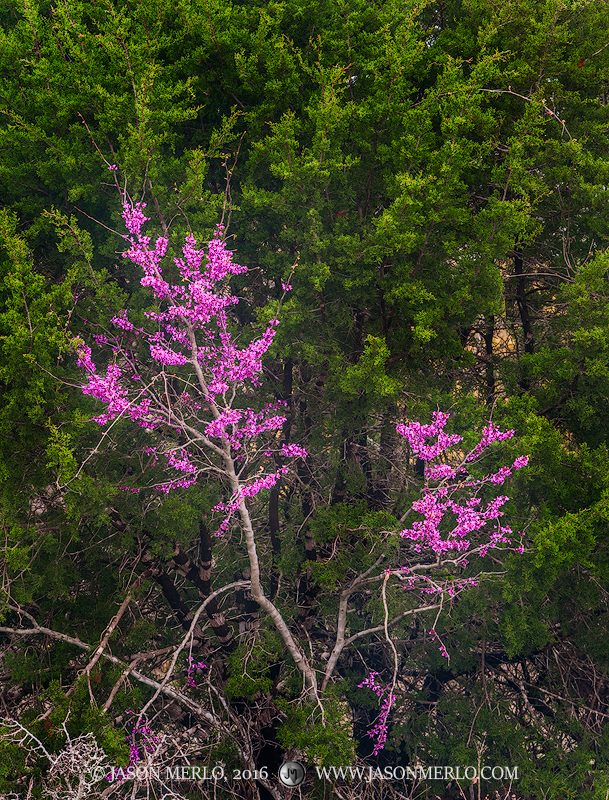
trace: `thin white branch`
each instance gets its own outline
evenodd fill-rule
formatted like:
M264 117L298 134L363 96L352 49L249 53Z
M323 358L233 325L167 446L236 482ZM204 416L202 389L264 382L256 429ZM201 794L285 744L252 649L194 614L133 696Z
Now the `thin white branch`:
M199 606L192 619L189 630L174 653L170 665L162 682L154 695L141 710L138 717L137 725L147 710L157 698L170 679L180 654L184 649L192 637L199 618L201 614L209 603L222 592L235 588L242 588L250 586L250 581L238 581L227 585L209 594L203 602Z

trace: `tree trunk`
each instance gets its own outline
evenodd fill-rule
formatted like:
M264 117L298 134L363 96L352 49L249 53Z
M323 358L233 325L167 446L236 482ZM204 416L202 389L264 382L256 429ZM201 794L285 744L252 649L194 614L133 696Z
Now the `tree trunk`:
M517 252L514 255L514 265L516 282L516 299L522 326L524 343L524 350L525 354L533 354L535 351L535 346L528 302L526 295L526 285L527 279L523 269L524 267L522 255ZM524 373L519 382L519 385L523 392L530 390L530 382Z
M493 315L488 315L485 320L485 331L484 335L485 349L485 368L486 390L486 402L487 406L492 406L495 400L495 392L496 388L495 381L493 347L493 342L495 330L495 319Z
M196 587L201 598L206 599L212 592L211 578L212 556L212 540L206 523L202 520L199 525L200 535L200 561L198 567L190 560L186 553L179 550L174 556L173 560L176 565L177 571L189 580ZM233 631L227 623L223 613L220 609L216 598L213 598L206 607L206 612L216 636L223 648L230 651L234 648Z

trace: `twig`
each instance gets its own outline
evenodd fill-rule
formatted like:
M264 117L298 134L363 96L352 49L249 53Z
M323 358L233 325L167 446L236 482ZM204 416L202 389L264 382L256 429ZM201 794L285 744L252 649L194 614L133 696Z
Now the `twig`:
M392 703L395 688L397 680L397 676L399 667L399 661L397 651L393 642L389 635L388 622L389 613L386 596L386 586L391 573L387 570L382 586L381 593L385 613L384 620L384 629L386 640L392 649L394 657L394 668L392 686L390 694L390 703Z

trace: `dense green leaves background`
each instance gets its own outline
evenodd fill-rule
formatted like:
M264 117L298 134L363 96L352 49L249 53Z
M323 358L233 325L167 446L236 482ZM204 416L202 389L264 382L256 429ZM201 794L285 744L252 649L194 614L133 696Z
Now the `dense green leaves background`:
M492 409L495 420L516 430L514 454L531 453L529 469L509 485L511 526L526 530L527 553L484 568L502 574L447 611L437 626L452 656L449 666L425 634L433 620L409 617L393 630L401 660L398 696L385 757L387 763L467 763L519 764L520 794L528 798L604 798L607 786L607 591L609 312L607 262L608 3L604 0L381 2L90 0L1 0L0 15L0 498L3 624L16 626L15 603L48 627L96 645L134 579L152 562L161 575L144 575L133 608L110 639L119 659L176 644L181 621L201 596L172 560L179 551L203 562L220 488L212 481L161 500L153 492L119 493L118 484L137 486L144 464L135 456L148 437L120 422L100 442L95 403L82 396L70 337L82 336L103 360L95 341L122 307L135 319L151 304L134 267L122 257L119 186L148 204L151 235L167 235L174 254L189 230L203 242L222 218L237 260L250 268L233 286L242 298L232 322L247 340L274 315L285 279L293 284L257 401L285 399L290 411L282 438L305 445L311 454L295 477L256 506L266 583L285 617L308 637L318 662L331 639L340 589L382 555L396 566L403 555L399 521L421 488L417 465L395 435L395 424L451 408L453 430L472 438ZM250 727L255 760L281 759L292 747L321 761L371 754L367 728L379 711L357 685L371 667L390 679L392 657L382 637L369 636L341 659L324 729L315 710L298 704L300 688L280 644L243 592L222 606L240 644L228 654L212 636L206 645L215 684ZM69 707L72 736L91 730L118 761L128 756L119 731L128 710L149 699L144 686L118 690L108 713L99 714L121 672L106 664L93 683L73 680L85 663L73 646L48 640L34 654L25 640L1 634L4 714L29 722L52 750L66 743L56 731ZM238 541L213 540L213 587L242 578L248 562ZM0 770L1 792L45 774L7 744ZM384 612L376 591L353 597L351 634L378 624ZM216 730L196 757L240 761L231 739ZM158 725L182 727L193 722L165 709ZM395 587L387 593L392 615L404 608L404 595Z

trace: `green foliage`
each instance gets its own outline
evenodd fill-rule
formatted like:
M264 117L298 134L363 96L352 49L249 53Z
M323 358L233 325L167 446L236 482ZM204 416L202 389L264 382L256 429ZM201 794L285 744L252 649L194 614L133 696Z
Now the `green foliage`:
M39 486L44 479L44 461L40 465L31 455L44 449L47 438L47 421L50 415L56 415L65 399L53 373L65 345L60 323L61 315L66 313L72 303L71 287L75 277L72 272L60 285L47 288L43 277L34 271L31 255L23 238L16 232L18 221L16 216L4 210L0 212L0 296L2 303L0 311L0 381L4 390L0 421L5 434L0 443L0 478L3 488L5 508L15 507L21 495L18 488L25 479ZM8 460L13 454L17 460Z
M0 791L9 792L13 790L15 786L15 776L24 773L26 768L25 763L25 751L16 744L2 738L4 733L8 732L5 727L0 727Z
M329 557L311 564L310 568L316 581L325 588L335 590L338 586L343 584L347 574L353 570L353 565L357 564L358 571L364 572L376 560L381 549L390 557L398 548L398 538L396 534L398 522L389 512L370 510L364 500L351 504L343 503L333 506L320 508L309 520L309 529L315 542L323 546L333 545Z
M264 630L256 647L252 648L247 645L240 645L227 658L228 679L225 686L226 695L230 698L244 698L252 700L268 692L274 682L269 675L269 669L271 665L279 660L279 643L276 634Z
M324 717L322 722L319 708L308 704L300 706L284 703L283 706L288 718L278 731L278 740L285 747L295 747L305 753L307 763L322 766L338 766L352 764L355 758L355 743L353 739L350 705L335 697L329 697L324 703Z
M364 350L357 364L346 369L340 379L339 387L345 395L360 396L364 394L370 394L374 397L395 397L399 390L399 383L385 374L386 362L390 354L384 338L367 335Z
M93 732L100 747L104 749L111 761L116 758L118 763L126 764L128 760L128 748L120 731L116 730L105 712L92 706L88 700L87 676L80 678L71 697L67 697L58 680L51 682L45 695L54 707L49 718L50 722L45 725L41 723L30 723L32 732L41 737L41 741L47 740L49 752L57 752L66 744L66 736L61 725L65 724L67 731L72 739L82 734Z
M66 431L60 431L53 425L49 422L50 436L46 451L47 455L50 459L46 466L53 469L57 477L57 481L63 485L68 484L76 475L78 471L78 464L71 446L72 438L71 434Z

